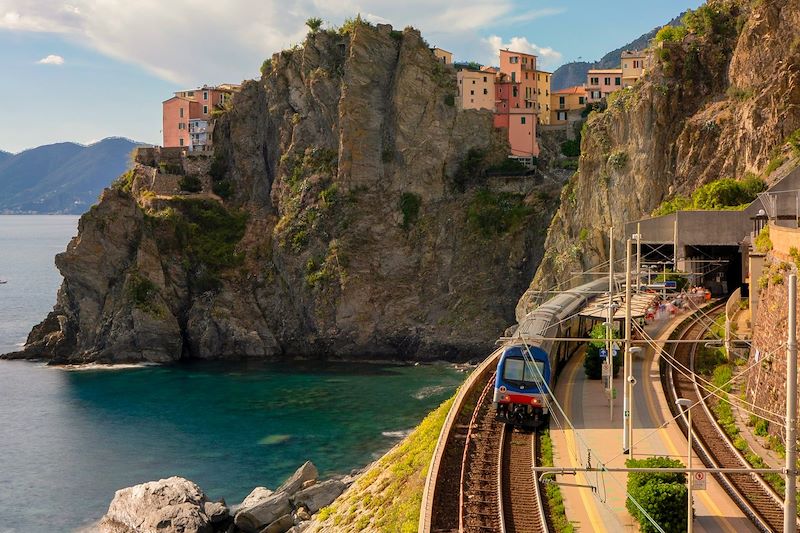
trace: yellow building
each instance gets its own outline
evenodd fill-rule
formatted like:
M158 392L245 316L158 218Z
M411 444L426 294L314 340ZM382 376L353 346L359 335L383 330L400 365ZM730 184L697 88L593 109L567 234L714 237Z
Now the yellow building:
M457 81L458 95L457 100L459 109L484 109L495 110L495 73L490 71L476 70L464 67L457 72Z
M585 87L581 86L574 86L551 93L550 100L550 125L561 125L571 123L581 119L581 115L587 104L587 95Z
M540 124L550 124L551 112L551 80L552 72L543 71L536 70L536 103L538 114Z
M453 60L453 54L450 52L440 48L436 47L430 49L437 59L444 64L452 64Z
M632 85L642 77L647 70L648 57L644 51L632 50L634 51L623 51L621 55L622 79L622 86L627 87Z

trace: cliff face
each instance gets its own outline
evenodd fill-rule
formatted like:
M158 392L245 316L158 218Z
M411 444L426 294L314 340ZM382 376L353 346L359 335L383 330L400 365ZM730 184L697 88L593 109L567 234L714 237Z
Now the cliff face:
M568 281L571 272L587 270L607 259L607 227L617 227L616 248L622 253L621 231L624 223L651 213L661 202L675 194L687 194L706 182L725 177L742 178L749 172L766 175L765 168L784 139L800 127L800 47L795 30L800 19L800 2L796 0L769 0L758 2L709 2L705 18L696 22L680 42L667 42L653 51L655 66L649 74L633 88L611 96L608 110L589 117L582 142L579 170L562 191L561 205L549 230L546 245L547 252L531 286L518 304L517 315L524 314L535 302L537 291Z
M246 82L214 127L215 157L169 158L167 153L140 152L139 164L103 194L100 202L81 218L78 235L55 261L65 278L54 311L31 332L25 349L12 357L42 357L55 362L171 361L181 358L320 356L463 359L484 353L513 318L514 303L530 280L542 255L544 232L556 205L557 192L523 179L519 194L489 188L480 171L504 158L507 147L493 130L491 112L457 110L453 105L455 72L437 62L416 30L355 24L348 33L320 32L309 36L303 46L274 55L261 80ZM179 187L197 192L176 194Z

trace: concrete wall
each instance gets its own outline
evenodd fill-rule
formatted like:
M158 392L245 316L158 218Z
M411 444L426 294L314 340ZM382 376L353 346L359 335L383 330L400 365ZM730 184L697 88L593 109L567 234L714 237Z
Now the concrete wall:
M787 261L791 260L791 249L800 250L800 229L795 228L782 227L770 222L769 227L770 240L773 246L772 255L782 260Z

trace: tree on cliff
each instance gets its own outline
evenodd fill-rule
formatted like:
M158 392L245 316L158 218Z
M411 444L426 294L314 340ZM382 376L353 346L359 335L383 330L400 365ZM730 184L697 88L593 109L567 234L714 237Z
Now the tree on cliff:
M318 17L312 17L307 19L305 23L308 27L312 33L317 33L320 29L323 23L322 19Z

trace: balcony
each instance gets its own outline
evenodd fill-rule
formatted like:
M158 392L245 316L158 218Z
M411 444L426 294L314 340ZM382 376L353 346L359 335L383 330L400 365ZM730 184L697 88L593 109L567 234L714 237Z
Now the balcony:
M208 129L206 126L195 126L191 124L189 126L189 133L206 133Z

